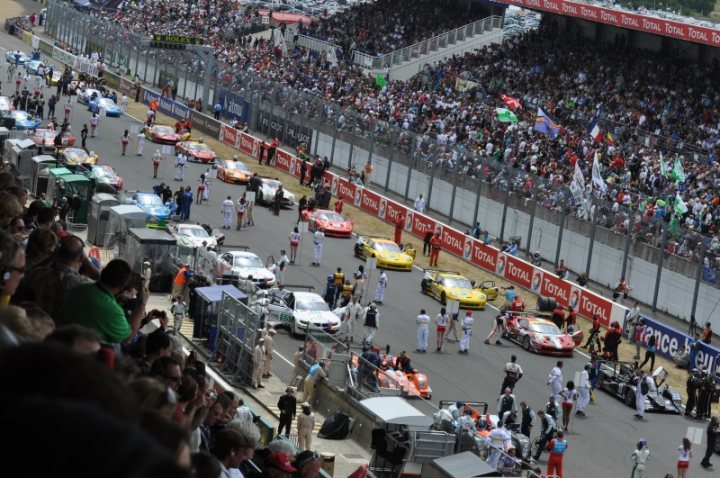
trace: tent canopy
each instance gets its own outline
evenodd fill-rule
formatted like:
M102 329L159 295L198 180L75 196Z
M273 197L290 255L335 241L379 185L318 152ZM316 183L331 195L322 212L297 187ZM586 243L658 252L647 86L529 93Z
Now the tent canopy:
M212 286L197 288L195 289L196 293L207 302L210 303L218 302L222 300L223 292L225 292L232 297L239 300L247 299L247 294L239 290L235 286L228 284L225 285Z
M411 428L418 429L427 429L433 424L433 418L426 415L409 403L406 399L399 397L376 397L360 401L360 404L381 420L387 424L405 425Z

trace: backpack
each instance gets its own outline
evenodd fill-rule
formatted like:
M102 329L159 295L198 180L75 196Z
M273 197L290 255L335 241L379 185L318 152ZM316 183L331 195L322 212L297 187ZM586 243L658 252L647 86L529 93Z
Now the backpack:
M640 384L640 388L641 392L643 395L647 395L649 392L649 386L646 378L643 378L641 383Z

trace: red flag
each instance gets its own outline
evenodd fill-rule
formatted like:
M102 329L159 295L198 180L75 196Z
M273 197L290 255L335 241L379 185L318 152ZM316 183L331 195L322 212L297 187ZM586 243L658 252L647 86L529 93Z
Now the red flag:
M519 99L509 96L506 95L501 93L500 96L501 100L512 110L518 109L522 109L522 106Z

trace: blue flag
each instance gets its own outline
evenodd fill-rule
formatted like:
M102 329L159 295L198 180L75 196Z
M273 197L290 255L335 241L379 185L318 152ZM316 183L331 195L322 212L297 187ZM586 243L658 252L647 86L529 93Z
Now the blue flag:
M560 126L553 121L541 108L538 108L537 115L535 122L534 131L542 133L554 139L558 136L560 130Z

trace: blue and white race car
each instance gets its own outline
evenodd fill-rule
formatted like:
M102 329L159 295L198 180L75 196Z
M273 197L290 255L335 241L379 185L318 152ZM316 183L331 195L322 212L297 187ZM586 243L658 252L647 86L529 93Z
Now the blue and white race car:
M36 75L38 74L38 70L41 66L46 67L46 66L42 61L36 60L31 60L24 64L26 71L30 74Z
M9 113L8 117L14 118L15 122L15 127L19 130L33 129L37 128L41 126L42 120L38 117L32 115L25 111L21 110L14 110Z
M18 65L23 65L32 60L31 58L23 52L19 50L14 51L8 50L5 54L5 58L8 63L12 63Z
M147 216L147 227L158 228L165 228L170 215L170 208L162 203L162 199L157 194L141 192L136 192L132 197L132 202L145 211Z
M89 104L90 101L96 101L104 96L102 94L99 90L88 88L79 93L78 96L77 101L82 104Z
M111 98L101 97L101 98L93 100L88 101L88 109L90 112L99 113L102 108L105 112L105 117L120 117L122 113L120 109L116 104Z

